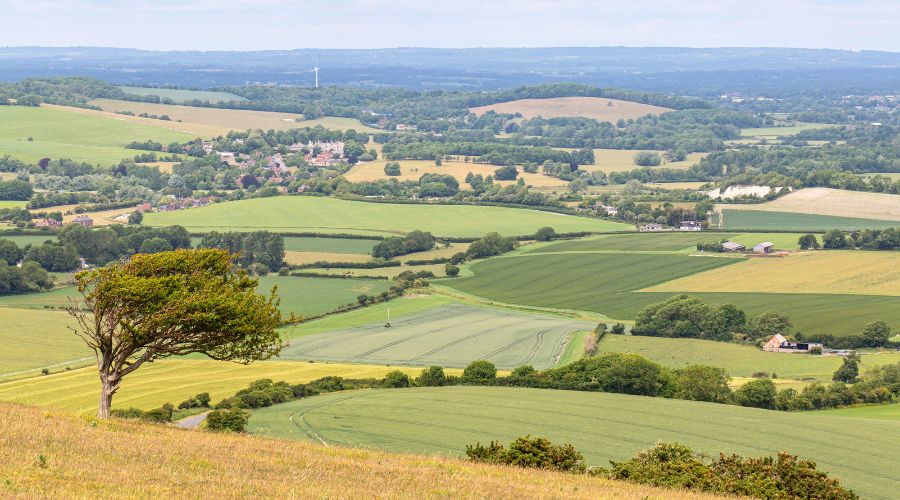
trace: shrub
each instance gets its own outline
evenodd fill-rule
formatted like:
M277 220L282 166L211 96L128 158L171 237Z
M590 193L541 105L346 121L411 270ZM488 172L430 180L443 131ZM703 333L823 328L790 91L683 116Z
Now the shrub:
M617 323L613 325L611 329L611 333L618 335L621 335L625 333L625 325L621 323Z
M583 455L570 444L558 446L552 444L549 440L539 437L531 438L529 434L518 438L506 450L503 445L493 441L487 446L483 446L479 443L472 445L467 445L466 450L467 457L471 460L478 462L499 463L526 468L534 468L578 473L582 473L586 470Z
M384 173L389 176L397 176L401 175L401 165L397 162L389 162L385 164Z
M408 375L400 371L393 371L386 374L381 385L388 388L404 388L410 386L410 379Z
M648 166L659 166L661 163L661 158L659 154L654 152L639 152L634 155L634 161L635 165L647 167Z
M234 407L224 410L213 410L207 415L206 424L206 428L213 431L236 432L243 432L249 420L249 412L238 408Z
M515 166L505 166L499 168L495 170L494 175L495 180L515 180L518 175L518 171Z
M537 241L549 241L556 238L557 234L553 227L542 227L536 232L534 236Z
M425 387L431 387L442 386L446 384L447 378L441 366L432 366L422 370L421 374L416 380L417 385Z
M773 381L767 378L761 378L746 383L735 391L733 396L735 403L741 406L771 409L775 408L777 392L776 387Z
M833 373L833 381L840 382L851 383L855 382L859 374L859 370L860 360L859 356L854 353L844 357L842 361L842 365Z
M460 268L456 265L448 263L445 266L445 274L448 276L453 277L458 275L460 271Z
M497 370L494 364L485 360L477 360L469 364L464 370L462 378L465 383L474 383L483 382L496 379Z
M537 373L534 367L530 365L524 365L516 368L512 371L511 375L515 377L525 377L530 376Z
M723 403L728 402L731 397L731 391L728 385L730 378L725 369L702 365L691 365L679 371L676 379L677 389L674 396L679 399Z
M198 408L209 407L210 399L209 393L205 392L197 395L182 402L178 405L178 409L183 409Z

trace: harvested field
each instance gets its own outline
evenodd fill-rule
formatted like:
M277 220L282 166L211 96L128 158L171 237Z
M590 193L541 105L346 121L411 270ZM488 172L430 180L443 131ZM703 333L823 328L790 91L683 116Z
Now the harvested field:
M433 161L421 160L399 160L398 162L401 166L401 176L389 176L384 173L384 167L388 160L379 160L371 162L359 163L343 176L350 182L360 182L373 181L381 179L395 179L399 181L418 181L425 173L434 173L454 176L462 186L468 173L479 174L485 177L493 174L500 167L495 165L457 161L443 161L442 166L436 166ZM568 183L563 180L538 173L526 173L518 166L519 177L525 179L526 185L538 187L565 187ZM502 185L516 184L517 180L508 181L494 181Z
M357 239L318 237L299 237L285 236L284 241L286 251L343 253L354 254L367 254L371 252L373 248L381 240L371 239Z
M634 155L639 152L643 151L656 152L662 156L663 152L659 151L639 150L594 149L595 161L595 165L583 165L579 168L589 171L599 171L609 174L615 172L623 172L643 168L634 163ZM658 167L649 167L656 168L687 169L693 165L697 164L708 153L690 153L684 161L663 163Z
M572 332L593 328L593 324L553 316L506 311L455 304L444 306L390 321L391 327L384 326L387 318L367 325L294 339L289 347L282 352L281 359L287 359L396 365L464 367L474 360L485 359L492 362L499 368L509 369L523 365L532 365L539 370L555 366Z
M596 97L560 97L541 99L522 99L478 107L469 108L471 112L479 116L488 111L494 111L501 114L510 114L519 113L525 118L534 118L540 116L545 118L564 117L581 117L590 118L600 121L615 122L620 119L633 119L650 114L658 115L673 110L668 108L621 100Z
M855 218L884 220L900 222L900 195L842 190L827 188L804 188L765 203L750 205L743 205L747 210L785 212ZM735 206L719 205L718 208L726 208L732 211L742 209Z
M779 137L794 135L802 131L807 130L834 127L832 124L816 123L798 123L793 125L776 127L747 128L741 129L741 136L762 139L773 140Z
M317 262L366 262L372 260L371 256L367 254L335 253L323 252L307 252L285 251L285 262L290 265L296 265L311 264Z
M155 95L164 99L171 99L176 102L198 100L214 103L222 101L228 102L233 101L246 101L246 98L227 92L161 88L145 87L119 86L118 88L126 93L144 96Z

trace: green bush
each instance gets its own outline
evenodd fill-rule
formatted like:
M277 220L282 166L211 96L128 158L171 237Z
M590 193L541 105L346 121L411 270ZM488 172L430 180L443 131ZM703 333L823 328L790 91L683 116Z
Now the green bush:
M734 393L734 399L735 403L741 406L752 407L767 409L774 409L776 405L777 390L773 381L767 378L763 378L748 382L739 388Z
M504 449L503 445L493 441L487 446L483 446L479 443L472 445L467 445L466 450L467 456L471 461L503 464L526 468L534 468L578 473L582 473L586 470L583 455L570 444L558 446L552 444L549 440L539 437L531 438L529 434L518 438L510 444L509 449Z
M404 388L410 386L410 378L406 373L399 371L392 371L385 375L382 385L388 388Z
M462 378L465 383L476 383L488 381L496 379L497 370L494 364L485 360L477 360L469 364L464 370Z
M416 379L416 383L418 386L429 387L442 386L446 384L447 378L441 366L432 366L422 370L420 376Z
M207 415L206 424L206 429L214 431L237 432L243 432L249 420L249 412L236 407L233 407L225 410L213 410Z
M448 263L445 266L445 274L450 277L453 277L458 275L460 271L460 268L456 265Z

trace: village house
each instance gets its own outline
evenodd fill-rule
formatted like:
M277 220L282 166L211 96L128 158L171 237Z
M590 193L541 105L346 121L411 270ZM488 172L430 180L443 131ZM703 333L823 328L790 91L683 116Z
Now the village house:
M137 212L141 212L142 213L147 212L151 212L152 210L152 205L148 202L143 202L145 203L138 204L135 208Z
M618 214L618 208L616 207L603 204L601 204L596 207L599 209L605 211L608 216L617 216Z
M805 353L809 353L812 349L816 348L821 350L824 346L820 343L810 342L796 342L788 341L783 335L777 334L763 345L762 350L769 352Z
M691 221L682 221L679 227L681 231L701 231L702 227L701 222Z
M208 154L212 152L216 143L209 141L201 141L201 146L204 152Z
M770 254L774 249L774 244L771 242L763 242L758 244L753 247L753 253Z
M75 217L71 222L77 224L87 227L93 227L93 219L86 215L80 215Z
M234 153L232 152L217 152L218 155L221 162L226 163L230 165L235 166L238 164Z
M740 252L745 250L745 246L735 242L727 241L722 243L722 247L725 252Z

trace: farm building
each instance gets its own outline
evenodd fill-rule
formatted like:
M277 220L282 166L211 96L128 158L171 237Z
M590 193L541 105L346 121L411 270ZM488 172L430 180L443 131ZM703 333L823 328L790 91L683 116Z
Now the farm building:
M61 222L55 219L51 218L43 218L45 219L39 220L35 223L35 227L47 228L50 227L58 227L63 226Z
M816 348L822 349L824 344L811 342L796 342L788 341L784 336L777 334L763 345L762 350L769 352L805 353L809 353L811 349Z
M88 216L84 215L79 215L72 220L73 223L81 225L85 227L93 227L93 219Z
M696 221L682 221L679 227L681 231L700 231L702 228L701 223Z
M664 229L662 225L654 223L650 223L639 227L639 230L643 232L648 232L661 231Z
M758 253L767 254L771 253L774 249L774 244L771 242L763 242L758 244L753 247L753 252Z
M722 243L722 247L725 252L739 252L745 250L745 246L739 243L729 241L725 241L727 242Z

